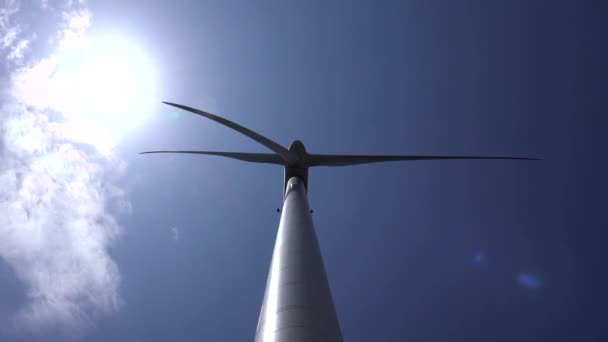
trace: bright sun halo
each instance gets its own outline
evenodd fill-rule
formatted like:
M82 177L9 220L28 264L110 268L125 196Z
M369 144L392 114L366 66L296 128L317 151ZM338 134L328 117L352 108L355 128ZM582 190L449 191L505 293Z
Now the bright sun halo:
M60 105L59 110L66 121L81 130L92 130L101 138L93 144L100 149L111 148L149 115L153 104L159 101L156 94L156 69L148 56L133 43L120 36L107 36L89 38L85 46L63 52L59 57L60 62L55 74L55 87Z

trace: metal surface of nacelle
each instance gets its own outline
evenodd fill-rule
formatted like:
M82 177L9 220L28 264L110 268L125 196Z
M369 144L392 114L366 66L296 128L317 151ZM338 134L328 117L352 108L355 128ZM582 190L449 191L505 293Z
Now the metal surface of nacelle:
M307 191L303 181L297 177L293 177L288 180L285 193L285 198L264 297L257 328L255 342L303 342L307 341L326 342L342 341L341 334L323 262L313 224L307 197Z

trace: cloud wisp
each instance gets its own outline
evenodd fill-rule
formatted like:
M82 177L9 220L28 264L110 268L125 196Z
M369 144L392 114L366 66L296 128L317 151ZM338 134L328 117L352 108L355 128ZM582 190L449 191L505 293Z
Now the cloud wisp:
M178 241L180 237L180 233L178 227L176 226L172 226L171 228L170 226L170 230L171 236L173 241L176 242Z
M52 94L45 93L45 89L19 88L18 80L24 79L33 70L53 70L53 56L29 63L25 60L24 51L29 45L19 38L21 27L11 22L19 13L19 3L8 0L10 8L0 11L0 54L5 60L18 59L22 65L8 70L10 81L3 91L0 111L0 236L0 261L8 264L22 283L28 300L14 316L15 327L21 331L37 331L56 328L81 329L89 325L96 316L116 312L120 307L120 273L108 250L112 243L119 235L121 229L108 209L110 202L125 203L122 192L109 181L115 161L91 148L82 148L83 144L96 145L84 134L75 138L69 122L61 120L61 113L53 106ZM57 49L73 48L74 44L85 32L89 24L88 11L77 3L78 9L64 12L58 29L51 34L51 38L58 38Z

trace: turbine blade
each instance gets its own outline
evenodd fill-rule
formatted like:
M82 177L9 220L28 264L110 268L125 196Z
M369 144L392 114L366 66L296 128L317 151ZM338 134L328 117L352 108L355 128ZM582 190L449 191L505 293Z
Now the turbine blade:
M295 157L288 149L264 136L240 125L236 123L216 115L197 109L187 106L163 101L165 104L179 108L204 117L219 123L232 129L256 141L281 156L285 162L294 161Z
M278 154L260 153L250 153L228 152L200 151L147 151L139 153L141 154L172 153L181 154L194 154L209 155L220 156L249 162L260 163L267 163L271 164L284 165L282 158Z
M336 155L310 154L307 159L309 166L344 166L382 162L414 160L444 160L467 159L491 159L514 160L539 160L535 158L515 157L498 157L476 156L427 156L405 155Z

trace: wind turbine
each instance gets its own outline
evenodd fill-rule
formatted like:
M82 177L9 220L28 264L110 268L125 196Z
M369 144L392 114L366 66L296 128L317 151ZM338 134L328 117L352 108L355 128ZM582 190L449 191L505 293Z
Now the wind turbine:
M333 155L308 153L301 141L295 140L286 148L262 135L229 120L207 112L183 105L168 102L164 103L210 119L230 128L262 144L275 153L257 153L194 151L147 151L140 154L165 153L174 153L212 155L231 158L249 162L277 164L284 167L284 202L279 226L254 342L302 342L307 341L330 342L343 341L313 224L307 196L308 180L308 168L319 166L345 166L380 162L412 160L469 159L492 159L537 160L533 158L465 156L391 155Z

